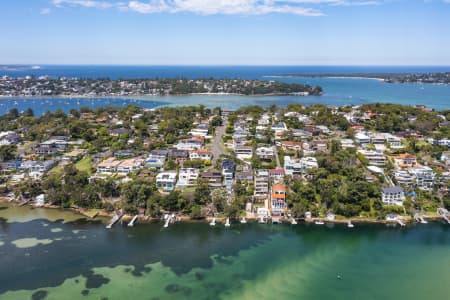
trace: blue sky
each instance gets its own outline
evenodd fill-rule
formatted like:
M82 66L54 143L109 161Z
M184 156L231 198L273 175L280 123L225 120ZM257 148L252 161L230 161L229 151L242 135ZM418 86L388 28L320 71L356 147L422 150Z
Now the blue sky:
M0 64L119 64L144 65L450 65L450 0L149 0L130 1L126 0L6 0L0 2L0 25L2 29L0 52Z

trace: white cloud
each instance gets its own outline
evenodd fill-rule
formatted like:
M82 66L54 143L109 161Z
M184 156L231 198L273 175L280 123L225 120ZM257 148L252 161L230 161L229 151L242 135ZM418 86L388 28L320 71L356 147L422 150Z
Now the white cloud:
M97 0L52 0L53 5L60 7L65 5L74 6L79 6L103 9L112 8L116 8L122 11L138 12L143 14L160 13L173 13L186 12L204 15L221 14L246 15L260 15L274 13L292 14L306 16L322 16L326 15L319 9L310 7L304 7L304 5L312 6L315 5L343 6L364 5L375 5L381 2L373 0L146 0L136 0L124 2Z
M51 9L49 8L44 8L40 10L40 14L45 15L49 14L51 13Z

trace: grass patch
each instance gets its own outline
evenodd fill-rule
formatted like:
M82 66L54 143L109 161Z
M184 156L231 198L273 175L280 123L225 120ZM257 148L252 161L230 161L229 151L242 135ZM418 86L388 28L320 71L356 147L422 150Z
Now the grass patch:
M90 176L92 173L92 168L93 168L92 164L92 160L90 156L86 156L75 164L75 166L79 171L83 171L89 174Z

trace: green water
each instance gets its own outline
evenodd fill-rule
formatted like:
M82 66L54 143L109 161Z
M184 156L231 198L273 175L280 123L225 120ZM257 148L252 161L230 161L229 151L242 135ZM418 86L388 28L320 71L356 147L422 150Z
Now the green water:
M45 212L23 208L0 209L0 299L448 299L450 294L450 226L440 223L413 225L403 228L389 228L383 225L357 225L352 230L343 225L331 227L312 225L295 225L232 224L229 230L219 225L213 228L205 224L177 224L162 230L162 224L138 224L133 228L118 225L107 231L102 223L79 220L77 216L66 215L69 221L58 220L55 216L48 216L51 220L45 218Z

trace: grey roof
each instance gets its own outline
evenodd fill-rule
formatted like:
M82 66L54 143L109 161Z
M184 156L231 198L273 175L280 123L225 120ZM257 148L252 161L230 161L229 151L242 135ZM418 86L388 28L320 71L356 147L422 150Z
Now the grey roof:
M404 190L400 187L396 186L394 187L388 187L382 188L382 192L385 193L402 193L403 191Z

